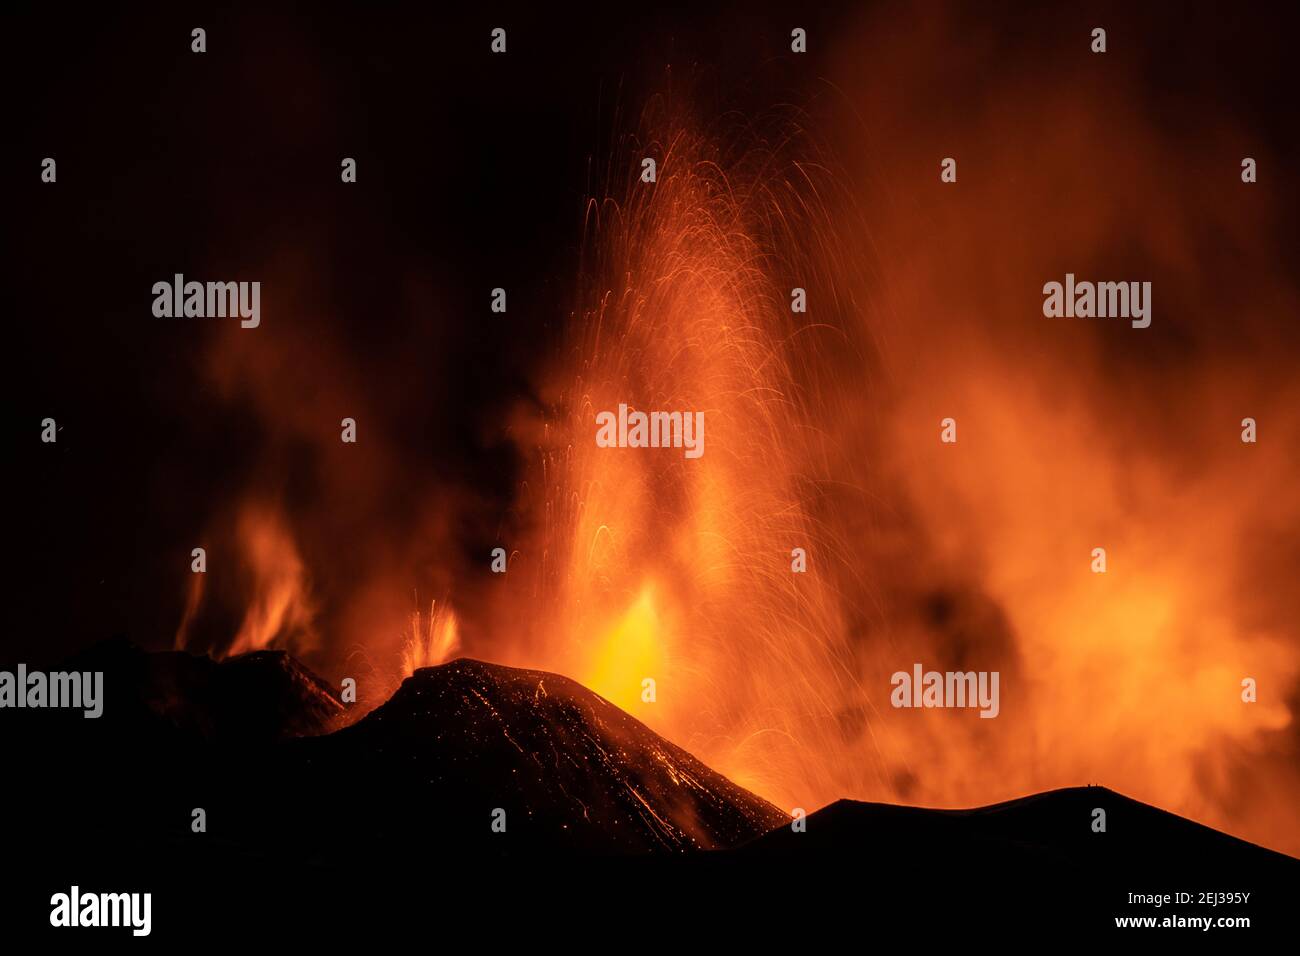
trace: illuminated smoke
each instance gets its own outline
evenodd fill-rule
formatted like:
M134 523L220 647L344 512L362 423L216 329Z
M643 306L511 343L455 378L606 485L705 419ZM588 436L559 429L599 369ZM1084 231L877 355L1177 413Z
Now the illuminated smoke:
M228 542L223 538L218 560L235 560L242 584L238 598L243 613L231 639L215 648L221 655L233 655L275 647L303 654L314 650L318 643L315 622L316 613L306 567L278 509L264 503L250 502L242 506L235 520L233 538ZM184 616L174 643L180 649L191 645L190 630L200 611L205 590L206 573L195 573L192 578Z
M364 369L321 327L308 336L265 323L256 342L227 335L213 354L212 380L265 428L266 469L250 477L250 501L284 500L287 509L241 545L251 581L220 647L311 643L312 622L331 621L314 663L350 672L357 657L392 675L460 653L561 672L586 684L730 777L790 810L846 797L947 806L982 804L1058 786L1096 782L1275 848L1300 852L1295 583L1300 577L1300 512L1291 464L1300 430L1291 317L1300 305L1282 237L1289 220L1262 183L1243 194L1235 172L1245 141L1264 169L1283 167L1249 132L1137 96L1136 62L1111 53L1104 74L1066 37L1017 52L975 23L933 11L913 20L894 8L847 27L829 54L827 90L803 111L719 119L678 99L652 100L636 133L610 152L606 178L586 212L571 315L558 351L535 372L539 404L521 404L506 424L526 469L510 508L478 489L433 477L372 409L406 409L429 381L387 374L393 356ZM1041 285L1066 273L1154 283L1152 328L1042 317ZM891 709L889 675L918 661L939 670L999 670L1002 714ZM704 412L708 451L697 461L671 450L597 448L594 413L619 406ZM312 271L294 263L277 270L284 299L328 315L328 303L312 301ZM330 428L344 414L363 422L364 455L347 454ZM506 576L490 574L482 524L512 556ZM308 495L289 494L279 472L306 459ZM412 623L412 584L446 599ZM1259 444L1238 441L1240 419L1261 419ZM183 632L215 598L195 589ZM368 515L360 503L393 500L401 517ZM939 183L940 158L958 159L958 183ZM958 444L939 444L939 421L957 419ZM1091 574L1089 552L1106 547L1109 573ZM1241 703L1240 679L1259 681L1259 703ZM641 157L657 159L658 182L640 183ZM791 573L791 548L807 549L809 573ZM469 513L476 533L467 552L456 525ZM790 312L792 288L807 289L808 313Z
M706 132L682 112L647 113L646 132L614 165L634 171L591 211L583 297L554 380L554 413L540 436L541 535L524 550L541 563L534 590L544 637L510 656L570 673L781 806L817 806L842 796L953 806L985 803L1051 787L1097 782L1270 845L1295 848L1300 831L1264 780L1292 792L1297 627L1284 599L1297 570L1294 534L1253 546L1260 530L1297 526L1287 458L1300 426L1286 361L1260 363L1258 350L1296 299L1267 243L1274 221L1240 229L1237 198L1187 194L1188 156L1122 104L1123 74L1095 93L1074 85L1004 90L1034 121L1005 123L975 107L948 118L963 155L959 188L939 184L939 148L875 148L874 125L890 129L892 142L932 140L928 119L904 111L909 74L959 40L930 23L917 45L853 60L845 85L870 89L860 126L842 124L836 146L877 164L872 175L853 183L806 138ZM1040 286L1068 270L1156 281L1156 326L1043 324ZM666 452L596 449L592 415L623 400L642 408L700 408L709 422L709 452L694 464ZM893 711L888 705L889 674L914 663L1003 673L1003 716L982 722L963 712ZM1206 216L1255 268L1258 285L1239 283L1190 239ZM1239 442L1240 418L1266 408L1274 438L1267 448ZM1268 700L1244 705L1239 681L1249 675L1273 688ZM807 286L814 305L807 317L790 315L789 288ZM658 184L636 181L641 154L659 156ZM951 414L961 423L958 445L939 444L939 422ZM789 548L807 546L813 574L790 573ZM1109 549L1110 573L1092 575L1088 556L1096 545ZM1119 199L1091 170L1100 163L1118 171ZM657 702L642 703L639 677L656 678ZM1014 185L981 171L971 157L1014 178ZM1233 183L1234 165L1199 173ZM971 85L955 67L951 88Z
M452 659L460 647L457 618L446 601L441 608L433 601L426 616L417 611L412 613L408 632L402 655L402 676L409 676L420 668L438 665Z

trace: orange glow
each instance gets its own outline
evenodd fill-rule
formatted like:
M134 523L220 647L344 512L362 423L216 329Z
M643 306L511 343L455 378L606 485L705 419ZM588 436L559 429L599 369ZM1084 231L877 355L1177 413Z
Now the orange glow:
M1300 768L1293 756L1300 625L1295 614L1295 449L1300 446L1300 387L1275 338L1282 317L1300 314L1296 281L1269 257L1275 211L1230 186L1237 157L1192 150L1129 97L1122 56L1107 54L1107 70L1063 56L1049 78L1004 68L1005 40L935 14L880 24L867 19L826 69L843 102L813 123L803 112L710 124L672 97L655 98L607 166L620 171L587 206L573 301L560 350L535 375L540 404L521 404L502 426L524 465L514 501L482 509L511 557L508 574L489 573L485 531L474 527L472 555L459 558L462 488L401 496L413 513L406 537L378 542L313 598L307 568L329 567L371 503L387 500L413 439L369 409L346 348L275 327L224 337L212 360L218 385L258 409L286 461L305 446L317 453L319 496L293 520L259 504L239 515L236 547L249 584L232 650L315 646L315 602L327 594L341 605L323 667L351 666L357 651L390 677L463 654L571 675L727 776L789 810L849 798L948 807L980 805L1054 788L1095 782L1268 846L1300 854ZM1071 269L1114 279L1155 278L1153 326L1145 330L1042 317L1040 287ZM998 670L1001 716L891 708L889 675L916 662L938 670ZM707 451L694 461L674 449L598 448L594 415L625 403L636 409L703 411ZM455 596L403 628L413 574L429 569L439 592ZM344 414L368 421L364 454L341 444L332 424ZM317 310L311 271L300 267L287 299ZM1258 414L1266 441L1242 444L1237 422ZM960 153L959 182L940 184L939 158ZM178 645L204 597L196 580ZM957 419L958 443L940 444L940 421ZM657 183L639 181L643 156L657 157ZM1108 573L1090 572L1091 549L1107 549ZM1258 702L1240 700L1244 677L1258 681ZM791 311L793 288L807 290L808 312ZM794 548L806 550L807 573L792 571ZM642 702L643 679L656 680L656 702ZM1243 143L1247 132L1203 130Z
M410 676L417 669L441 664L452 658L460 646L457 617L448 604L440 608L434 602L423 620L419 611L413 612L402 656L402 676Z
M230 649L231 655L264 648L279 640L281 645L307 649L311 646L314 611L309 601L306 570L291 537L271 512L247 508L240 516L237 531L247 567L252 577L252 595L246 607L245 615Z
M593 652L590 670L580 676L581 683L630 713L643 716L642 683L648 676L665 674L667 663L665 640L660 621L655 611L653 589L647 584L634 603L603 639Z
M207 590L205 583L210 573L222 580L238 582L242 618L229 642L214 649L226 656L277 647L303 654L317 647L316 608L312 598L308 571L295 543L278 510L261 501L251 501L241 507L235 519L232 537L220 536L218 550L209 549L209 562L226 562L233 573L215 572L213 568L192 576L185 612L174 642L177 649L193 646L192 630Z
M952 248L915 236L907 260L877 249L882 279L854 212L870 195L843 195L841 178L792 132L814 159L730 147L683 116L650 111L638 141L663 144L657 184L634 182L589 210L589 283L571 322L571 349L552 380L553 413L536 437L541 461L529 488L546 488L542 533L520 551L546 554L528 591L539 602L531 641L499 648L506 660L574 674L719 770L784 807L814 808L843 797L943 806L975 806L1055 787L1097 782L1274 847L1300 849L1300 827L1270 798L1250 797L1251 759L1293 720L1284 694L1243 704L1242 677L1289 689L1300 674L1292 633L1254 624L1238 589L1250 578L1241 537L1267 520L1256 502L1287 500L1286 438L1269 450L1237 443L1236 418L1210 401L1246 408L1262 404L1228 369L1173 388L1190 412L1173 424L1125 404L1082 328L1039 326L1039 289L1053 266L965 276L972 223L993 242L1020 206L1005 193L969 188L942 217ZM985 722L967 712L894 710L888 703L889 674L918 662L940 669L998 670L1003 676L1001 717ZM637 408L704 410L708 451L695 462L669 450L597 449L593 415L624 401ZM1073 207L1057 214L1077 226L1059 245L1082 262L1107 235ZM1201 457L1192 476L1143 442L1177 428ZM1066 148L1041 126L1020 148L1059 178L1053 158ZM636 678L670 673L654 706L639 703ZM790 311L790 288L804 285L817 306L806 316ZM1269 400L1274 429L1295 437L1298 419ZM962 423L957 446L939 444L940 419L952 414ZM918 226L880 213L876 227L906 237ZM1091 574L1088 555L1099 544L1109 551L1108 574ZM806 548L810 573L791 572L793 547ZM661 647L662 619L674 621L672 654ZM1295 772L1267 770L1295 790ZM1152 247L1173 237L1154 224ZM1052 203L1025 186L1026 202ZM629 606L612 631L602 623Z

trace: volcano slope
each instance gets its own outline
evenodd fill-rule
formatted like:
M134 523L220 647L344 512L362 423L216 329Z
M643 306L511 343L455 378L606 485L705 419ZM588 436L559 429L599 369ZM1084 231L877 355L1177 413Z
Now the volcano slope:
M76 853L98 843L177 847L206 842L238 855L331 862L336 847L347 846L350 857L383 859L418 849L454 856L562 851L602 854L672 853L737 846L787 820L774 806L742 789L591 691L565 677L464 659L417 671L383 704L348 727L343 705L330 686L284 652L262 651L219 662L179 652L147 653L117 640L96 645L59 669L104 672L104 715L88 721L78 712L41 710L5 711L0 740L22 786L4 788L4 808L33 840L58 840L64 821L79 819L69 850ZM196 807L204 809L207 831L195 834L191 818ZM83 813L90 793L97 812Z
M477 918L476 925L502 932L503 916L531 933L580 909L584 923L625 932L651 918L711 926L727 937L865 927L909 919L1031 924L1114 931L1114 916L1170 913L1132 904L1128 894L1251 892L1247 906L1183 907L1183 915L1250 915L1265 923L1294 904L1298 862L1100 788L1064 789L974 810L950 811L839 801L809 816L801 833L777 807L735 785L599 696L563 676L464 659L414 672L384 704L347 727L345 708L330 686L283 652L259 652L218 663L180 653L147 654L125 644L95 647L64 667L105 672L103 717L36 709L0 713L0 741L7 770L0 793L9 859L21 860L21 877L0 898L5 924L47 931L50 896L70 888L152 892L157 934L187 940L197 925L210 935L222 919L239 939L252 925L272 934L367 931L379 912L398 923L439 914ZM1107 813L1105 833L1091 826L1098 807Z
M123 642L108 642L57 668L104 671L103 717L86 721L79 712L36 710L5 712L0 741L9 769L0 796L8 856L23 860L22 877L0 895L0 921L22 935L48 932L49 900L75 883L85 889L152 892L155 934L190 940L195 926L214 939L225 925L238 940L255 929L276 935L348 932L371 912L413 916L431 909L468 915L526 910L542 920L580 898L615 921L648 905L677 875L674 861L745 843L786 822L787 815L731 782L596 694L563 676L463 660L417 671L383 704L348 727L333 689L285 653L261 652L218 662L181 653L148 654Z
M233 815L243 817L241 828L262 831L266 840L297 833L308 845L345 839L380 852L419 845L440 854L500 855L556 850L611 854L688 851L736 846L782 824L788 817L770 804L734 784L612 704L572 680L553 674L462 659L418 671L406 679L391 699L352 726L329 735L283 742L253 779L256 790L277 794L269 807L251 791L233 802Z
M887 896L897 911L923 909L971 915L999 912L1026 923L1052 918L1083 930L1115 929L1115 916L1252 916L1274 922L1294 906L1300 884L1300 861L1231 836L1099 786L1058 789L975 809L945 810L840 800L808 816L802 833L785 825L725 856L746 869L779 873L828 906L845 901L846 874L867 869L890 874ZM1147 899L1167 895L1157 906ZM1219 893L1239 895L1218 900Z

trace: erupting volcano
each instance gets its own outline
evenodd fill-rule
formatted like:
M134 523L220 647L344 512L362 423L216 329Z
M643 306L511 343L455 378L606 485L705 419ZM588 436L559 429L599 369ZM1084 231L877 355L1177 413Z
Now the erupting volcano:
M1285 451L1300 425L1279 367L1236 377L1232 358L1190 364L1186 374L1141 365L1148 338L1117 352L1124 326L1044 328L1038 286L1060 273L1024 244L1034 216L1070 214L1078 227L1052 253L1081 263L1099 255L1106 217L1070 206L1031 174L1013 196L977 176L953 196L918 187L902 207L855 183L842 158L860 148L854 129L824 137L809 131L842 115L834 101L750 119L707 118L692 85L668 73L633 128L615 137L583 211L569 316L534 373L530 400L511 402L501 434L518 463L504 512L468 535L457 526L484 509L475 492L436 479L422 489L400 475L405 453L386 418L364 424L354 455L311 406L285 406L284 374L345 383L357 377L327 339L306 348L294 327L268 325L257 338L223 333L207 360L223 395L264 422L274 462L296 446L319 444L319 471L306 508L265 477L204 535L239 563L217 581L225 594L204 596L205 575L194 575L176 646L225 654L282 646L360 684L359 713L382 702L405 674L461 654L569 675L777 806L815 808L846 796L963 806L1096 779L1240 834L1294 851L1300 836L1277 791L1243 782L1258 772L1295 782L1285 760L1297 664L1294 625L1265 594L1246 600L1236 588L1283 555L1249 545L1264 502L1295 518ZM952 713L900 714L889 706L890 675L916 660L1002 675L1006 711L986 727ZM360 514L332 515L356 493L418 502L408 522L365 529ZM978 222L986 243L1014 251L990 271L954 249ZM1024 144L1020 168L1048 167L1065 120ZM1235 418L1267 407L1272 440L1256 447L1236 441ZM1033 95L1031 106L1085 116L1090 101L1062 87ZM1131 116L1111 116L1156 156L1171 147ZM1174 416L1125 397L1154 387L1189 412ZM1177 222L1172 186L1150 180L1124 189L1146 191ZM990 151L1014 150L1010 132L964 132ZM373 402L352 384L326 403L349 411ZM1155 257L1170 228L1156 224L1132 234ZM1249 708L1238 697L1243 676L1275 688ZM1089 554L1104 541L1113 563L1105 577L1089 573ZM345 575L335 554L339 534L359 548ZM933 218L945 229L929 247L915 229ZM412 602L410 584L443 596L426 608ZM203 620L214 602L234 639ZM627 438L634 415L643 416L641 446ZM644 181L640 156L657 159L655 180ZM1164 283L1170 314L1188 306ZM683 422L700 431L682 453ZM881 61L905 77L914 62ZM928 251L899 258L905 240ZM1279 286L1241 301L1293 293Z
M1103 913L1124 892L1186 891L1192 875L1274 905L1300 851L1300 628L1293 595L1300 572L1300 401L1294 132L1275 91L1289 31L1262 18L1108 10L1103 28L1063 11L1024 9L1000 25L978 4L788 12L595 15L575 23L540 13L492 26L322 14L309 30L286 15L246 12L203 26L211 48L158 64L178 25L160 22L124 55L92 34L73 53L108 77L90 109L62 72L31 121L60 173L18 210L34 289L22 313L62 317L23 344L36 378L21 413L43 428L24 533L32 571L15 598L21 629L0 655L17 673L103 674L102 717L69 719L43 699L0 725L34 784L13 814L39 841L80 807L84 780L106 791L86 849L59 843L89 867L134 856L145 882L154 863L297 884L360 882L408 867L494 880L565 860L541 879L558 897L599 894L574 873L593 861L643 861L640 887L601 886L614 906L655 879L734 883L760 902L791 872L840 902L844 871L904 874L925 885L960 856L995 883L1085 887ZM89 318L56 297L74 260L103 297ZM151 163L103 155L103 142L162 143ZM201 118L247 114L235 146Z

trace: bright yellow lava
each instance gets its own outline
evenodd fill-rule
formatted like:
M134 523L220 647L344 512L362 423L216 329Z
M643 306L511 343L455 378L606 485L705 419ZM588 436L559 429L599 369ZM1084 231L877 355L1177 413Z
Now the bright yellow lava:
M643 587L639 596L599 645L584 684L624 710L635 714L643 708L643 681L649 677L657 682L661 679L665 660L659 617L655 610L653 588L649 583Z

